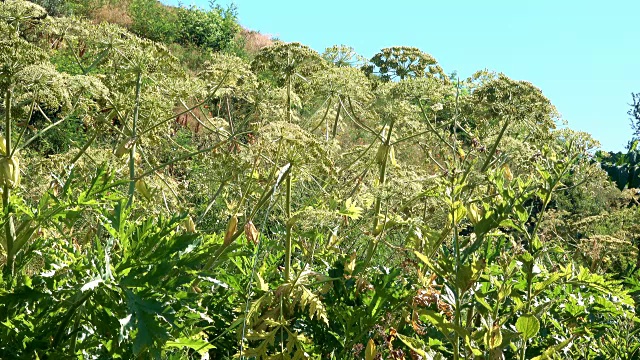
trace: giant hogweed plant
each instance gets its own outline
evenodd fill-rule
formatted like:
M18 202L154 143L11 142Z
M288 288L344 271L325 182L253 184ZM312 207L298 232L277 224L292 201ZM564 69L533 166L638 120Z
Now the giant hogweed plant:
M527 352L527 345L540 329L540 317L546 326L543 330L553 334L553 328L560 324L558 318L544 317L544 311L548 308L563 309L566 306L560 301L549 301L563 288L566 296L576 284L583 287L585 296L597 296L598 300L586 307L584 304L572 309L586 314L595 311L632 320L631 300L617 284L590 273L586 269L573 270L571 265L554 274L545 267L567 258L555 254L561 250L552 239L543 239L538 235L545 211L555 193L584 162L587 149L579 134L561 133L540 135L544 115L553 116L552 107L530 100L531 96L543 99L527 84L512 84L498 88L504 92L514 92L507 97L511 101L523 94L515 105L490 98L491 117L499 116L505 123L484 139L477 135L477 130L457 123L463 116L473 116L473 114L460 114L457 108L449 126L437 127L432 124L425 130L441 142L440 161L427 154L444 174L424 196L445 200L441 205L449 211L441 231L425 230L413 234L414 240L426 234L426 241L418 241L416 254L426 265L431 275L421 274L425 286L413 300L412 326L416 332L432 334L435 327L438 341L428 341L434 351L431 355L444 351L443 354L457 358L483 355L494 358L503 356L529 357L536 353L543 358L561 350L565 352L580 351L580 346L568 346L602 336L599 319L581 324L583 326L575 336L556 342L547 336L544 341L535 341L535 348ZM370 261L379 239L384 239L393 227L406 228L409 223L386 212L381 214L382 203L389 199L378 196L374 207L374 229L370 232L385 237L375 238L369 244L364 266ZM540 147L530 158L533 167L524 169L498 149L505 140L518 138L538 140L529 144ZM382 143L376 157L380 172L379 184L384 184L388 164L397 161L387 142ZM430 353L418 347L414 341L394 331L390 338L399 338L411 351L426 356ZM457 131L470 138L467 146L457 138ZM420 309L421 306L436 306L436 311ZM507 296L517 293L515 306ZM395 356L388 338L384 341ZM490 89L496 89L496 82L489 82ZM492 296L497 296L496 302L489 305ZM425 134L407 136L410 140ZM492 281L498 273L501 280ZM483 98L476 106L481 109ZM487 267L498 272L487 272ZM443 347L442 339L449 344ZM477 115L476 121L484 120ZM424 106L419 102L424 115ZM536 171L530 176L527 171ZM567 313L560 316L576 315Z
M185 73L166 49L109 25L96 26L69 19L43 20L42 10L19 1L3 2L3 75L5 133L3 171L5 254L11 254L3 268L3 353L17 358L102 357L186 357L297 358L513 358L594 357L634 349L632 300L618 284L578 266L562 242L541 228L556 193L574 185L568 179L585 169L587 142L577 134L553 131L555 112L548 100L530 84L483 72L464 82L451 83L431 56L413 48L389 48L374 57L367 77L340 60L340 48L325 58L302 45L278 43L261 51L250 66L230 56L214 56L197 77ZM87 143L54 159L71 159L36 206L19 196L17 151L38 145L33 141L64 121L81 117L89 134ZM103 166L90 177L79 176L79 159L91 160L109 147L115 156L107 158L116 173ZM197 217L163 216L162 205L168 214L195 206L200 212ZM186 116L196 134L172 124ZM41 130L29 121L35 113L47 124ZM195 227L204 225L221 235L201 235ZM45 262L40 273L28 267L37 259ZM240 251L242 235L251 254Z
M405 344L422 356L441 356L457 358L551 357L554 353L580 351L579 342L589 342L599 329L599 320L583 321L570 331L561 332L572 335L553 340L554 327L561 326L561 319L583 314L596 310L600 316L621 316L630 320L634 317L631 299L618 284L591 273L585 268L574 269L571 263L551 271L547 268L562 260L561 250L553 240L540 237L540 225L554 193L561 188L585 156L583 141L577 134L557 134L557 140L542 146L543 156L533 162L535 174L512 173L508 157L495 155L508 126L517 126L517 122L539 121L533 112L521 112L527 103L516 107L502 106L498 114L505 123L497 137L474 138L474 142L482 143L492 139L492 144L463 148L455 138L447 140L447 134L438 135L450 153L440 164L444 172L437 190L431 196L438 196L449 213L445 230L433 238L427 253L416 251L416 255L424 264L423 282L425 286L413 300L412 326L417 333L427 335L430 339L425 348L416 347L415 339L407 339L403 334L396 335ZM575 286L581 286L585 296L597 297L589 304L582 304L563 314ZM537 207L529 206L534 199L541 202ZM561 154L562 161L554 161L556 152ZM439 341L432 341L434 330ZM547 315L547 311L552 311L556 318ZM541 337L540 330L550 335ZM554 297L561 292L564 296Z
M200 302L201 296L191 290L191 283L194 278L203 280L199 286L211 286L214 293L221 283L212 274L201 267L203 263L215 257L212 267L217 267L237 250L237 245L225 243L221 237L187 232L178 228L183 221L184 215L168 218L135 220L131 216L132 208L127 208L127 194L114 192L114 175L107 167L101 167L90 180L87 187L77 195L70 189L79 187L84 180L70 175L60 193L47 193L35 209L21 202L17 204L17 215L30 221L40 233L22 251L24 262L35 254L45 259L41 269L35 273L21 271L20 281L10 291L2 290L3 342L0 352L4 358L59 358L71 355L86 358L102 357L121 358L146 357L161 358L187 347L202 354L215 346L215 341L209 343L204 328L215 321L208 317L206 305ZM87 226L81 219L92 218L90 231L81 238L70 238L66 235ZM25 317L24 308L31 309L30 315Z
M3 65L0 76L3 105L2 167L3 205L4 217L3 248L6 253L6 264L3 270L5 278L9 283L13 283L14 267L14 259L35 231L25 224L17 223L13 214L12 191L19 188L21 169L19 159L19 151L24 149L48 131L74 116L91 118L99 103L107 97L108 91L98 79L84 76L71 76L56 72L48 62L48 56L46 52L26 41L27 32L34 32L46 14L42 8L25 2L9 2L1 4L0 15L4 20L0 28L4 39L0 49ZM31 127L30 123L34 114L40 114L50 122L40 130ZM47 113L51 111L55 111L60 115L55 121L48 120Z
M574 270L571 265L553 274L547 269L553 261L563 261L554 242L539 237L539 226L553 195L576 169L576 164L584 160L586 151L579 136L567 134L552 135L554 109L540 93L528 83L519 83L502 76L485 75L476 86L470 78L468 90L449 87L436 79L412 79L378 87L374 116L381 122L372 144L364 149L348 167L358 163L366 169L364 174L372 187L356 186L350 195L370 205L371 230L361 229L367 234L363 261L358 267L351 256L348 276L364 281L380 245L392 249L411 249L389 243L403 230L415 229L407 239L415 243L416 256L426 264L427 273L419 273L423 288L413 300L410 327L401 321L395 326L406 332L389 335L417 354L463 358L485 355L492 358L506 356L529 357L535 354L545 357L559 351L575 351L568 345L590 340L588 332L598 328L600 319L583 325L584 332L560 341L549 336L532 341L541 328L552 334L564 314L549 319L544 313L548 308L563 309L564 304L551 301L550 292L584 285L584 296L595 294L613 316L632 317L630 298L616 285L583 269ZM306 337L301 337L294 310L282 298L295 293L288 286L277 288L275 302L268 285L261 285L264 295L254 302L246 316L259 316L250 323L261 325L250 339L259 341L243 355L265 357L272 348L280 355L292 352L302 357L302 350L315 348ZM392 189L394 178L403 174L397 159L404 159L402 152L393 150L406 142L411 145L406 150L425 149L424 156L442 176L427 179L427 186L416 196ZM507 141L534 147L528 164L518 164L499 148ZM419 334L433 334L437 339L421 349L419 339L407 337L406 331L411 328ZM287 224L285 239L285 275L291 263L291 230ZM438 214L439 221L427 220L429 198L446 211ZM350 200L346 202L345 216L358 219L362 210ZM425 207L421 223L411 219L415 214L415 199L424 199ZM320 302L313 307L307 321L313 322L325 312ZM353 230L339 226L329 238L353 236ZM360 336L342 338L339 346L356 346ZM320 284L329 282L335 287L339 279L315 274ZM393 356L399 356L388 337L384 342ZM619 294L623 305L613 302L610 294ZM436 147L420 144L426 139L441 145ZM285 201L285 218L290 218L289 202ZM373 312L367 320L381 319L381 314ZM371 158L371 148L378 148L372 161L362 161ZM585 314L599 307L581 307ZM375 347L375 341L366 346L370 354ZM414 96L422 90L432 97ZM327 140L330 126L326 125L323 137ZM431 229L433 225L443 227L438 231ZM299 278L308 282L308 274ZM435 305L435 310L421 309ZM507 299L517 293L516 300ZM291 193L287 184L285 194Z
M124 70L133 72L134 101L130 105L118 102L118 91L126 92L128 88L117 88L105 78L107 86L95 76L58 73L48 62L48 54L24 39L29 31L36 31L45 15L41 8L22 1L10 1L1 4L3 44L0 50L4 65L0 74L2 83L4 134L2 138L3 234L2 239L3 267L3 339L0 351L3 358L57 358L71 354L84 357L103 356L126 358L151 355L155 357L174 348L190 347L202 352L212 347L200 336L175 321L176 311L183 320L191 316L183 310L195 311L197 319L208 319L196 296L179 296L175 291L187 291L196 273L184 276L189 267L201 274L203 263L208 262L207 270L217 268L233 245L215 237L204 239L197 234L190 234L178 229L178 225L193 233L192 222L181 226L184 216L159 221L139 220L132 216L134 189L147 196L138 182L161 166L157 166L138 176L135 170L136 148L129 146L129 189L123 198L118 190L124 182L114 180L113 173L104 166L91 178L85 191L77 191L81 186L72 168L92 143L85 144L36 205L25 203L21 195L19 151L28 148L38 137L72 117L82 117L103 122L116 116L120 119L131 119L130 125L119 132L129 132L136 143L136 126L145 125L144 116L140 116L143 74L149 71L145 56L132 56L145 50L134 46L145 43L133 39L133 46L113 49L121 52ZM36 112L50 122L42 130L29 126ZM157 124L142 127L138 136L152 131ZM31 266L33 261L42 261L41 268ZM32 309L30 318L25 316L24 309ZM176 303L172 301L187 298L192 300ZM112 105L105 117L103 108ZM155 78L148 80L153 84L162 79ZM212 277L207 277L204 283L210 285ZM94 131L105 130L97 126Z

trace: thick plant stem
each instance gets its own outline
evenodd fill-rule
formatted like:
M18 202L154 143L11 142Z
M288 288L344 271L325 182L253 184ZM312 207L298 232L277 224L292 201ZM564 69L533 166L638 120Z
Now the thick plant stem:
M285 260L285 281L289 281L290 277L291 258L292 246L292 238L291 229L292 225L288 223L291 218L291 173L289 172L286 178L286 200L285 209L287 221L286 229ZM286 100L287 122L292 123L292 105L291 101L292 81L292 73L287 73L287 95ZM290 59L287 60L290 64Z
M567 165L560 174L557 179L551 182L546 192L542 208L538 215L535 226L529 237L529 243L532 244L546 211L548 205L551 199L554 188L560 183L561 179L569 167ZM527 299L525 309L525 313L529 314L531 311L532 293L533 277L532 268L534 264L533 263L526 269L527 275ZM522 345L520 349L520 359L523 360L526 358L527 343L527 339L523 339ZM568 163L570 164L576 159L572 158Z
M292 250L292 235L291 230L293 225L289 223L291 218L291 173L289 173L286 179L286 201L285 208L287 221L286 230L285 258L285 281L288 281L290 278L291 256Z
M292 121L292 103L291 99L292 83L292 73L287 73L286 81L287 83L286 108L286 112L287 122L291 123ZM290 61L292 60L288 59L288 63L292 62ZM290 57L289 53L287 57Z
M129 186L127 208L131 207L133 203L134 198L136 177L135 174L135 163L137 135L137 125L139 114L140 102L141 80L142 73L139 71L137 75L136 83L135 98L135 102L132 126L132 132L133 144L130 150L129 155Z
M2 196L4 217L6 218L5 227L5 233L7 249L6 248L7 255L6 256L5 273L9 279L12 279L14 274L14 261L15 255L14 251L15 229L13 218L11 214L10 204L11 190L8 183L9 179L3 184L3 192ZM11 153L11 135L11 111L12 93L11 89L7 89L5 93L5 150L6 152L4 156L8 157ZM14 169L14 171L19 171L19 169Z
M457 209L455 205L460 200L461 195L455 191L456 185L455 169L451 178L451 196L450 200L451 204L451 224L453 231L453 241L455 260L455 286L453 286L454 292L455 309L454 316L454 323L458 328L462 328L461 297L465 291L459 287L460 281L461 254L458 223L461 220L456 217ZM454 123L454 132L453 151L452 155L454 159L454 163L456 167L463 165L458 162L458 158L462 163L464 160L458 157L458 137L457 133L458 123L458 108L459 86L459 80L456 87L456 111L453 119ZM454 360L460 359L460 335L455 331L454 338ZM495 152L497 145L505 131L507 124L502 129L502 130L491 153Z
M460 290L457 285L459 282L459 270L461 261L458 229L455 217L455 209L452 208L451 214L452 218L453 226L453 241L455 257L455 278L456 286L454 286L454 299L455 303L454 324L459 328L461 328L461 313L460 309L461 305L460 296L461 295ZM456 331L455 335L455 340L453 346L453 358L456 360L460 358L459 350L460 346L460 337Z
M482 174L486 171L490 164L493 156L496 153L497 147L501 140L510 122L510 119L506 119L504 124L497 138L492 146L482 167L480 171Z
M392 120L389 125L388 133L384 141L384 145L387 150L383 160L379 166L379 176L378 180L380 188L383 188L386 183L387 160L388 160L389 151L394 123ZM382 194L378 194L374 207L372 234L376 235L379 224L379 219L382 201ZM365 259L365 264L368 265L372 258L377 247L378 240L375 238L369 242Z
M332 137L334 140L337 134L338 122L339 122L340 114L342 108L341 103L342 102L338 101L338 108L336 114L336 115L332 129Z

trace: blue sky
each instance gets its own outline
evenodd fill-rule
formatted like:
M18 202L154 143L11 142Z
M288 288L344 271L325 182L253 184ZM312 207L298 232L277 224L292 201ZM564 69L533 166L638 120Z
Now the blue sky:
M603 149L611 151L623 150L631 136L630 122L627 114L632 92L640 92L640 1L546 0L496 1L460 0L421 1L291 0L235 0L240 22L244 27L277 37L282 40L302 42L320 52L335 44L349 45L368 59L381 48L400 45L417 47L435 57L448 74L456 70L461 77L467 77L477 70L486 69L504 73L513 79L529 81L540 88L558 109L571 128L588 132L601 143ZM209 8L206 0L183 0L184 4ZM218 0L216 4L227 5L233 1ZM162 0L169 4L178 4L173 0Z

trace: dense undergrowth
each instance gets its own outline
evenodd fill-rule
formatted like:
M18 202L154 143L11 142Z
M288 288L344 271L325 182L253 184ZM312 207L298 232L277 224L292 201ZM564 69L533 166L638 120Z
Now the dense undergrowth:
M640 339L636 306L640 214L635 190L612 184L597 160L606 162L606 154L592 155L597 143L587 134L555 127L562 121L551 104L533 84L482 70L467 80L449 77L431 56L413 47L387 48L366 62L348 47L336 46L320 54L300 44L277 42L250 55L236 56L235 48L195 42L167 29L162 38L139 29L140 38L119 25L93 22L79 17L51 17L39 6L20 0L0 2L0 81L2 126L0 180L3 195L0 300L0 359L65 359L69 358L264 359L633 359L639 356ZM173 54L187 43L209 61L189 67ZM188 16L234 18L217 8ZM137 22L159 20L148 14L126 26L135 31ZM192 10L173 9L176 16Z

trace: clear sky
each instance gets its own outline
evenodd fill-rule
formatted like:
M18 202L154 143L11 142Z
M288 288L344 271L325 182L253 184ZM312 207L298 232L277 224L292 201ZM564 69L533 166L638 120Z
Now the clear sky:
M504 73L513 79L529 81L541 89L558 109L571 128L588 132L601 143L604 150L622 151L632 136L628 114L631 92L640 92L640 0L612 0L606 1L584 0L450 0L430 1L408 0L374 1L350 0L235 0L240 22L244 27L290 42L300 42L320 52L335 44L349 45L368 59L381 48L400 45L417 47L435 57L447 73L455 71L462 77L467 77L477 70L486 69ZM208 0L183 0L184 4L208 8ZM216 4L227 5L233 1L217 0ZM176 0L161 0L168 4L177 5Z

